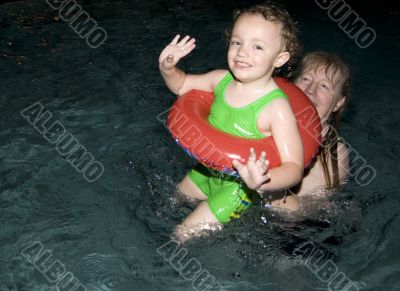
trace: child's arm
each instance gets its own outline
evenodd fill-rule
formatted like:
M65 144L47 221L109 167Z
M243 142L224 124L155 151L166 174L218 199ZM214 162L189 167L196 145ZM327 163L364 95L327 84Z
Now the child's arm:
M177 64L181 58L189 54L195 47L195 39L187 36L178 42L180 35L176 35L170 44L165 47L161 53L159 59L159 68L162 76L165 82L167 87L174 93L178 95L181 93L182 95L181 88L182 88L186 78L186 74L181 70L176 67Z
M239 174L242 179L246 184L249 189L257 190L265 183L270 179L270 175L268 171L269 162L266 158L266 154L264 151L260 154L260 158L257 160L256 154L253 148L250 148L250 152L249 157L245 165L238 161L239 160L234 160L233 163L234 167L238 170Z
M172 42L164 48L159 57L159 68L162 76L168 88L174 93L178 95L182 95L192 89L197 89L211 92L219 81L220 81L227 72L224 70L217 70L209 72L205 74L195 75L188 75L177 67L176 66L180 59L189 54L195 47L195 39L188 36L186 36L179 41L180 35L176 35Z
M265 158L261 156L260 160L256 160L255 153L252 158L251 152L248 164L244 165L237 161L233 162L240 175L250 189L262 191L273 191L290 188L294 186L301 181L303 174L303 148L299 133L297 128L297 124L289 104L286 100L278 99L273 101L261 113L259 119L267 121L270 125L270 129L280 155L281 166L268 170L268 162Z

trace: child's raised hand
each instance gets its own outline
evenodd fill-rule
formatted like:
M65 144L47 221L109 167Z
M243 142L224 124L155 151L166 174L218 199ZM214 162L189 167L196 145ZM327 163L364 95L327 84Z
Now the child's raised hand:
M236 160L233 161L233 165L234 165L243 181L246 183L247 187L253 190L256 190L262 186L266 182L270 179L270 174L268 173L269 167L269 162L266 158L266 153L262 152L259 159L257 161L255 152L253 148L250 149L250 154L246 165Z
M166 69L164 70L172 69L177 64L180 59L190 53L195 47L195 39L189 36L185 36L184 38L179 41L180 36L179 34L174 37L171 43L166 46L160 55L159 60L160 69Z

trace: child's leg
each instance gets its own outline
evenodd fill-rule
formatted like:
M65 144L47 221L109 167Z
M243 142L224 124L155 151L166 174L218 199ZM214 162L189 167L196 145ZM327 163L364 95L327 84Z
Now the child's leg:
M192 199L203 200L207 200L208 197L195 185L188 175L186 175L184 179L178 184L178 190L186 196L186 198Z
M181 224L181 226L185 225L188 226L192 225L190 226L201 224L211 224L218 223L217 219L210 209L208 205L208 201L203 201L199 203L199 204L196 208Z
M184 195L184 196L190 200L202 200L191 214L175 229L174 235L181 243L191 237L200 235L202 230L207 229L220 229L220 227L217 219L211 210L208 204L210 197L212 198L219 193L219 189L222 187L221 180L215 181L216 185L211 185L209 181L216 178L212 175L211 175L209 170L203 166L198 166L189 172L189 173L178 186L178 188Z
M174 233L174 237L181 243L193 237L200 236L202 230L218 230L222 229L222 225L217 219L210 209L207 201L202 201L192 213L179 225L175 229Z

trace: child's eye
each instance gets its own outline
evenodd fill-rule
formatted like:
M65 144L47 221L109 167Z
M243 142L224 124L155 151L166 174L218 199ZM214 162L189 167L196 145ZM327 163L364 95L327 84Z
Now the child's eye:
M263 50L263 47L259 46L261 45L257 45L254 47L258 50Z
M241 44L240 43L239 41L231 41L230 45L231 44L232 46L236 46Z

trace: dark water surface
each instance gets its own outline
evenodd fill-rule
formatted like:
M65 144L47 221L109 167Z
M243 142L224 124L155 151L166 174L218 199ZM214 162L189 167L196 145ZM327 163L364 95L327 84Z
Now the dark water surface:
M344 118L341 134L354 150L353 155L361 157L376 171L376 178L366 186L360 186L354 171L351 181L333 198L330 207L314 202L317 210L304 223L282 222L278 217L263 213L257 204L241 219L228 225L224 230L204 239L196 239L182 249L168 243L172 228L191 211L189 206L171 199L175 186L194 163L175 144L157 116L169 108L175 97L166 90L158 71L158 54L175 33L189 33L197 38L197 48L181 65L187 72L202 72L225 66L224 30L230 25L232 9L249 1L126 1L102 1L78 1L82 7L107 33L107 41L94 50L44 1L24 1L1 4L0 9L0 202L0 290L53 290L72 280L60 290L73 290L72 286L80 284L78 290L205 290L222 286L227 290L337 290L398 290L400 286L399 210L400 115L399 70L399 11L386 6L382 2L348 3L378 35L370 46L361 49L316 3L325 1L284 1L285 5L297 20L306 50L328 50L340 54L351 66L354 73L353 94ZM67 159L61 154L68 152L68 144L56 144L57 136L44 136L40 133L56 121L81 147L86 156L92 155L92 171L83 169L89 162L73 167L74 156ZM30 125L41 110L51 115L51 122Z

